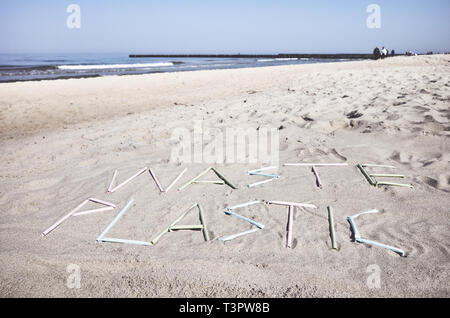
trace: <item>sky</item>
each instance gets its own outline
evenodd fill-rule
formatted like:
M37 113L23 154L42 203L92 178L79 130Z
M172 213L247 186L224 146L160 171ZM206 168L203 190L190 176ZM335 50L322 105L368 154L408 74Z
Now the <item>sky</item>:
M220 0L69 0L0 0L0 53L154 53L180 54L195 53L203 54L234 53L248 54L277 53L370 53L376 45L402 52L410 50L420 53L450 51L450 0L368 0ZM66 22L70 14L66 8L71 4L79 4L81 11L80 28L68 28ZM376 4L380 7L381 28L368 28L366 21L370 14L366 8L371 4Z

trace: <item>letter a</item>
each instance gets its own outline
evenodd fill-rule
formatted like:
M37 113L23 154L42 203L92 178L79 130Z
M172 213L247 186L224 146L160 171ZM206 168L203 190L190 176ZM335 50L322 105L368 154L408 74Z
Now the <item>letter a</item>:
M80 29L81 27L81 9L79 5L75 4L70 4L67 8L66 13L71 13L68 17L66 23L68 28L71 29L75 29L73 28Z

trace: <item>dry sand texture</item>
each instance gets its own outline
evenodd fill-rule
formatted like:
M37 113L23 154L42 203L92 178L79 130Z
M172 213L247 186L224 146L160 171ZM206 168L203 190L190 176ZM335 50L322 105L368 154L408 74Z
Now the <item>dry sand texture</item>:
M450 56L392 57L382 61L364 61L258 68L0 84L0 296L15 296L112 297L154 296L241 297L449 296L449 283L450 102ZM161 194L148 172L114 193L106 193L114 170L119 169L118 183L145 166L153 168L164 187L185 167L189 168L177 187L204 170L209 164L173 165L169 160L173 144L170 138L175 127L192 128L194 120L201 119L205 127L280 127L280 162L347 162L349 167L319 167L323 189L317 188L310 168L280 167L278 180L249 190L246 185L260 179L245 174L260 165L228 164L215 166L240 188L235 190L223 185L196 184L180 192L175 189ZM168 233L153 247L97 243L96 238L132 196L135 202L107 236L149 241L184 210L197 202L202 204L212 241L205 243L200 231ZM319 209L294 210L293 249L285 249L287 207L257 205L236 211L265 225L265 229L226 243L219 242L218 237L251 229L251 225L222 212L225 207L256 199L313 202ZM359 161L394 165L415 188L372 188L355 166ZM96 197L118 204L116 210L71 218L46 237L41 237L41 232L88 197ZM347 216L376 207L382 213L358 217L358 227L363 236L404 249L409 256L402 258L388 250L352 242ZM333 206L339 251L331 250L326 208ZM69 263L80 266L81 288L70 289L66 286ZM368 266L375 264L380 268L381 288L368 288ZM197 213L190 213L180 224L199 224Z

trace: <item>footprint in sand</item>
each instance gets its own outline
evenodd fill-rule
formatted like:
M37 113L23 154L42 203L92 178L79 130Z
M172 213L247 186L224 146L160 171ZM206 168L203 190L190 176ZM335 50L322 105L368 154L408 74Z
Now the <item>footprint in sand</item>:
M441 175L443 174L439 175L438 179L435 179L427 176L421 177L419 179L429 186L441 191L448 192L450 192L450 175Z

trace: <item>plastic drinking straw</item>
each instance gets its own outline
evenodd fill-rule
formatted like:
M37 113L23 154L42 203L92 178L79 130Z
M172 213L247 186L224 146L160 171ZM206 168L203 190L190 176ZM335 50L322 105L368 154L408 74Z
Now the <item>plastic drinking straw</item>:
M361 237L354 222L354 219L363 214L376 213L380 212L379 211L376 209L364 212L351 216L347 217L347 218L351 225L352 229L354 233L354 238L356 242L369 244L378 246L384 248L389 249L395 252L400 254L401 256L405 256L406 254L403 250L387 245L377 242L361 238Z
M158 179L152 169L150 167L149 171L151 175L158 187L160 191L160 192L164 192L164 190L161 185Z
M256 229L253 229L239 233L227 236L220 238L221 241L227 241L232 240L238 237L252 233L253 233L259 230L260 229L254 228Z
M234 212L229 209L226 209L228 210L223 212L230 215L233 215L252 224L256 226L261 229L265 228L263 227L265 226L261 224L256 222L253 220L246 217L240 215Z
M348 164L346 163L285 163L284 166L317 166L315 167L322 166L348 166Z
M293 208L294 208L291 204L288 209L289 209L288 223L287 236L287 241L286 246L287 248L291 248L292 244L292 238L293 214Z
M196 205L198 206L199 212L200 220L203 226L203 232L205 240L205 241L209 241L209 236L205 221L204 219L202 206L200 204Z
M92 202L93 202L101 204L115 208L116 206L115 204L104 201L99 199L93 198L89 198L88 200Z
M173 231L186 230L203 230L203 225L177 225L175 226L169 227L169 232Z
M182 186L178 189L180 191L187 187L188 186L201 177L211 170L211 167L209 167L204 171L188 182Z
M335 231L334 218L332 208L333 207L329 206L327 207L328 211L328 217L329 221L330 233L332 244L332 249L338 250L335 235Z
M248 187L251 188L255 186L267 183L272 181L277 178L270 178L272 179L268 179L261 181L251 184L248 184Z
M41 234L43 235L41 236L45 236L55 229L58 226L67 219L84 206L89 200L86 200L84 201L74 209L66 215L60 219L51 226Z
M188 169L189 168L185 168L173 181L165 190L165 192L168 192L173 186L184 174Z
M274 178L278 178L277 179L281 177L278 175L271 174L257 173L253 173L248 175L262 176Z
M371 178L371 177L366 171L363 166L364 165L358 164L357 165L357 166L360 170L371 185L376 186L376 181Z
M118 214L106 228L97 239L97 241L101 241L101 240L104 236L114 225L127 210L135 200L131 199L130 200L127 204Z
M77 216L89 214L93 213L106 211L113 210L114 210L114 207L103 207L105 208L101 208L89 210L75 213L73 216Z
M371 173L373 174L368 174L372 177L386 177L401 178L405 178L405 176L404 175L396 174L379 174Z
M98 238L97 241L104 242L119 243L126 244L130 244L147 246L151 246L152 245L148 242L132 240L121 239L113 238L102 238L99 240Z
M195 183L202 183L217 184L225 184L225 182L221 180L220 181L218 180L199 180L192 182Z
M225 176L224 176L218 171L214 168L211 168L216 174L219 178L223 180L227 185L234 189L237 189L237 186L236 186L225 178Z
M380 167L389 168L396 169L396 167L389 165L385 165L369 164L362 164L363 167Z
M139 171L134 175L123 182L115 187L116 188L111 189L110 192L114 192L124 185L131 181L133 179L138 176L144 172L149 168L145 167Z
M383 185L396 186L402 187L415 188L412 185L408 184L404 184L388 182L377 182L377 186Z
M318 173L314 165L313 164L312 169L313 173L315 174L317 186L320 188L322 188L322 184Z
M361 238L360 237L357 241L360 243L364 243L368 244L373 245L384 248L389 249L399 254L403 257L407 256L406 255L405 251L401 250L402 249L397 248L387 245L374 241L369 240Z
M313 208L317 208L317 206L311 204L301 203L288 202L280 201L268 201L269 204L280 205L287 206L291 206L302 207Z
M229 207L226 209L232 210L234 209L248 206L260 203L260 201L258 200L254 201L252 201L250 202L244 203L230 207Z
M273 169L277 169L279 167L275 166L270 166L272 167L265 167L253 170L248 171L248 174L259 173L259 172Z
M111 192L111 190L115 181L118 171L119 170L115 170L113 174L113 176L110 184L107 191L110 192Z
M190 211L195 207L199 205L197 203L195 204L187 210L181 215L165 229L153 239L150 243L154 245L156 244L163 235L169 231L169 228L173 227L177 223Z

